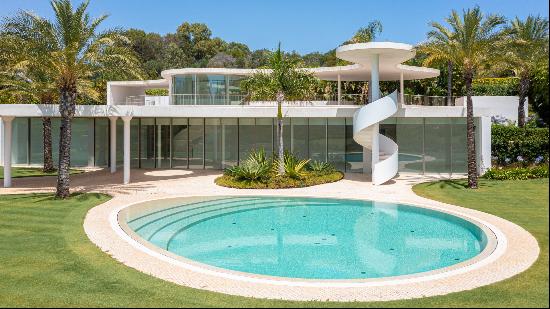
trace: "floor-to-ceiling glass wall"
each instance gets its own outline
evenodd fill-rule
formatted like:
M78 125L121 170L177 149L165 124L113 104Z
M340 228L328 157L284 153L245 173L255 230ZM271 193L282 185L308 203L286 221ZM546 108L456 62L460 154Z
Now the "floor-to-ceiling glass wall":
M190 118L189 121L189 168L194 169L199 169L204 168L204 126L205 118Z
M353 118L345 118L345 140L346 156L345 154L346 161L346 165L345 172L363 172L363 147L355 142L353 139Z
M195 82L194 75L179 75L174 77L172 81L172 91L171 104L176 105L190 105L195 104Z
M37 165L43 165L43 122L42 118L30 118L31 126L30 124L31 132L30 136L31 140L30 142L31 148L30 152L31 156L30 160L30 164ZM53 148L52 151L56 151ZM56 163L54 161L54 166Z
M171 124L171 118L156 118L155 122L156 126L156 134L155 138L156 146L156 163L155 167L160 168L171 168L171 157L170 153L171 145L171 136L170 132Z
M204 130L205 130L205 146L204 161L204 165L206 169L222 169L223 145L223 135L221 121L219 118L206 118Z
M238 149L239 141L239 137L238 118L221 118L222 132L222 168L225 168L236 165L238 164L239 156Z
M155 168L155 149L156 151L155 135L156 127L154 118L140 118L140 132L139 136L140 152L140 168Z
M223 75L196 75L197 103L195 104L202 105L222 105L227 104L226 87L226 77Z
M450 118L425 118L424 137L425 140L424 147L425 173L451 173L451 160L452 124Z
M326 124L327 120L326 118L310 118L309 121L308 139L309 149L309 157L311 160L325 162L327 161L327 128Z
M452 157L451 163L452 165L452 173L467 173L467 141L466 118L451 118L452 124L452 140L450 153Z
M411 172L422 173L424 170L424 118L396 118L396 138L399 149L399 172Z
M309 133L308 118L290 118L289 120L290 126L286 126L287 129L290 129L290 145L286 149L290 151L299 158L309 158ZM282 128L285 129L285 127Z
M188 149L189 133L188 118L174 118L172 121L172 168L188 168Z
M262 149L269 155L273 152L273 122L272 118L239 118L239 157L241 161L247 158L251 151Z
M94 137L95 141L94 143L95 153L94 157L96 166L107 166L109 161L109 137L110 139L109 130L109 119L105 118L96 118L95 121L95 133Z
M12 164L28 164L28 155L29 147L28 143L29 133L29 118L15 118L12 122Z
M336 169L343 171L345 170L345 155L346 149L345 138L346 134L345 129L345 119L341 118L328 118L327 123L327 152L328 162L334 165Z

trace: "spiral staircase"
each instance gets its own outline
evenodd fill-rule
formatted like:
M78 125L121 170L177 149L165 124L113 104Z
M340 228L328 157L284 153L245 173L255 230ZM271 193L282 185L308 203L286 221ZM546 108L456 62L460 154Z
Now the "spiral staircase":
M364 106L355 112L353 119L353 139L358 143L372 152L372 160L371 167L372 183L375 185L383 184L393 178L398 173L398 145L391 139L379 133L379 123L395 114L398 108L397 91L393 93L372 102Z

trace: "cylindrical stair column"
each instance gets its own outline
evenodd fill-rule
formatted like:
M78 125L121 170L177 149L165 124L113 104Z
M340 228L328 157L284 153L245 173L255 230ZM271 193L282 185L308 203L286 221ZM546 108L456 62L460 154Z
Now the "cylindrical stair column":
M370 87L372 102L380 99L379 72L379 54L373 54L371 58L371 82ZM372 175L374 169L374 165L379 162L379 124L377 123L372 126L372 138L370 162L370 174Z
M124 116L120 118L122 118L123 122L123 141L124 139L123 146L124 144L123 151L124 163L123 168L123 172L124 176L123 178L124 184L128 184L130 181L130 122L133 116Z
M2 139L3 145L3 162L4 168L3 172L4 182L4 187L11 187L12 183L11 175L12 159L11 151L12 145L12 122L15 117L11 116L2 116L1 118L3 126L2 134L3 133Z

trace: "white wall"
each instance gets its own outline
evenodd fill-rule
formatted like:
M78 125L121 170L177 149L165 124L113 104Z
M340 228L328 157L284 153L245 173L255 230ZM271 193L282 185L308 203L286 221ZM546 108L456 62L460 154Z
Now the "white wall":
M474 110L479 109L485 109L489 111L490 116L500 116L505 118L517 124L518 114L519 96L473 96L472 98ZM466 99L465 97L461 97L455 100L455 105L465 106ZM528 112L528 102L526 99L525 108L525 114L527 118Z

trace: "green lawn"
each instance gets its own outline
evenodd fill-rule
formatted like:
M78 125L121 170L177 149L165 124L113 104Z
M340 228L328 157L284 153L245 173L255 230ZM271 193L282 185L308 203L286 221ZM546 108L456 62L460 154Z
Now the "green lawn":
M30 177L47 176L57 176L57 171L52 172L50 173L43 173L42 168L38 168L16 167L12 167L12 178ZM76 174L84 172L80 170L71 169L69 174ZM3 179L3 172L4 170L2 166L0 166L0 179Z
M431 307L504 307L527 306L548 307L548 179L506 182L482 181L480 190L474 191L465 190L458 182L443 182L417 185L414 191L424 196L492 213L520 224L536 236L542 248L541 258L531 269L511 279L490 286L444 296L416 300L376 303L305 303L257 300L202 291L178 286L146 275L120 264L101 251L88 240L82 228L83 219L88 209L107 200L107 196L96 194L81 194L64 201L54 199L48 194L0 196L0 306L37 306L138 307L240 307L378 307L382 306Z

